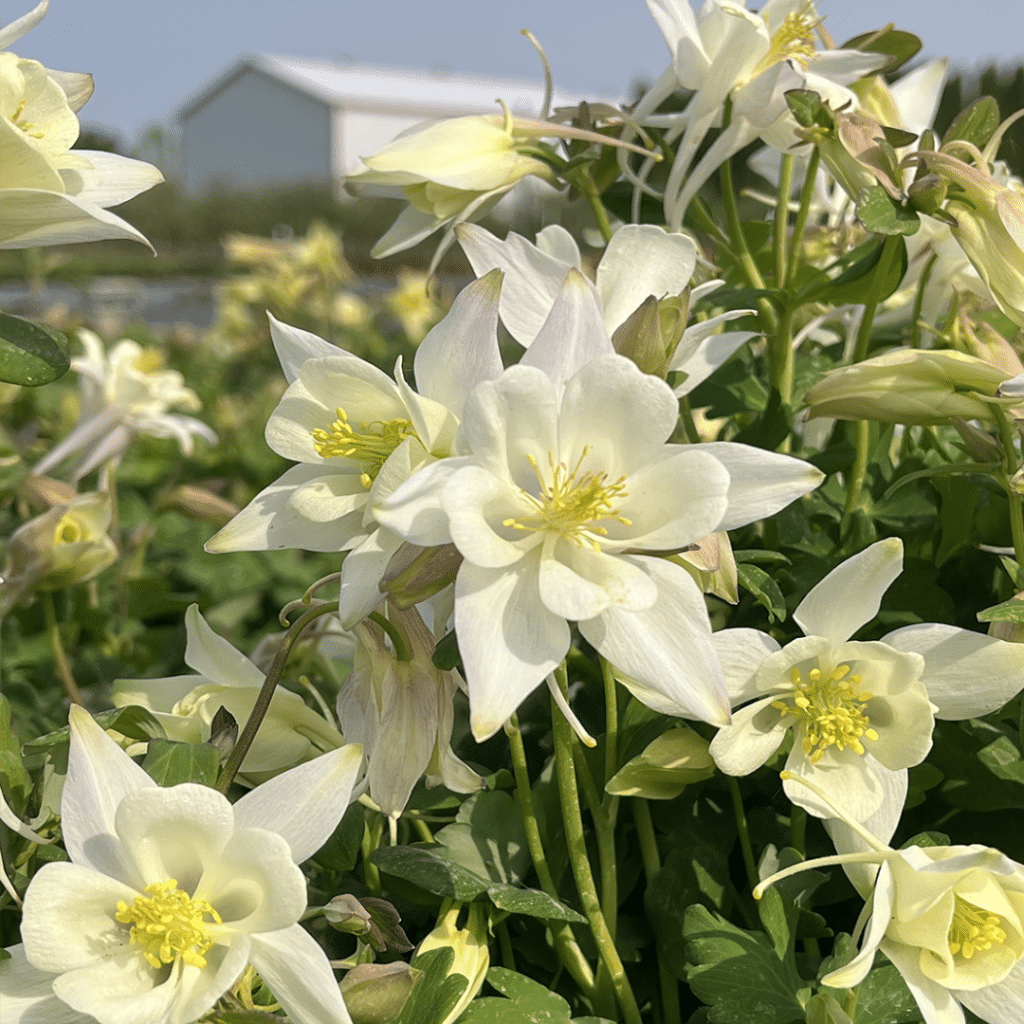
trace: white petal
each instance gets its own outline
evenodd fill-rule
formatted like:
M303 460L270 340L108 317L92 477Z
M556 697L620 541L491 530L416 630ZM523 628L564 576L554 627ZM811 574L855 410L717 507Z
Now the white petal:
M943 624L925 623L901 628L886 636L883 642L899 650L919 653L924 657L925 667L921 677L930 699L939 708L936 718L956 720L985 715L1001 708L1024 687L1024 646Z
M338 617L344 629L349 629L375 609L383 599L379 584L392 557L403 542L402 538L386 528L379 528L371 531L361 543L348 551L342 566L339 593Z
M757 336L756 332L739 331L716 334L701 341L689 356L678 365L670 368L687 373L686 379L674 388L674 393L678 396L687 395L729 359L744 343Z
M612 237L596 271L596 286L603 307L605 327L610 335L651 295L657 299L681 294L687 286L696 264L696 249L692 239L682 234L668 234L662 228L652 225L623 225Z
M504 273L500 303L501 319L511 335L525 347L529 347L545 322L571 266L579 266L546 253L512 231L503 242L483 228L473 224L460 224L454 231L478 278L497 268Z
M818 764L813 764L800 748L801 731L797 730L793 747L787 760L786 770L799 778L806 778L821 789L830 799L831 804L823 801L809 789L793 779L784 782L784 789L789 799L817 817L832 818L836 814L834 807L839 807L854 820L862 822L877 811L882 804L889 790L882 778L887 775L895 775L907 770L890 771L869 755L859 755L849 748L837 752L833 746Z
M75 154L87 159L92 166L63 170L61 174L69 193L81 200L103 208L118 205L164 181L164 177L156 167L148 163L107 152L76 150Z
M332 833L350 803L352 789L358 777L362 763L362 748L354 744L349 744L279 775L247 793L234 804L236 827L254 827L276 832L287 840L297 863L301 863L318 850Z
M289 928L251 937L250 960L261 977L265 980L290 1019L295 1024L351 1024L351 1019L342 999L338 985L323 950L301 926L296 924Z
M836 643L846 641L859 629L874 618L878 611L883 595L902 571L903 545L899 538L888 538L872 545L840 564L813 588L795 610L793 617L806 635L826 637Z
M237 981L249 960L250 941L248 936L240 936L233 939L230 946L216 945L205 954L207 968L199 969L185 965L181 969L175 997L175 1020L193 1021L204 1015L223 994Z
M859 984L867 975L871 969L875 954L889 924L895 892L894 878L887 866L883 866L871 895L872 906L870 922L861 940L860 949L856 957L847 964L823 978L823 982L831 987L844 988L851 988Z
M925 1024L963 1024L963 1013L952 991L928 978L922 973L919 966L920 950L897 943L883 940L881 949L897 968L916 1002Z
M447 315L427 335L419 345L414 360L414 371L417 388L420 394L439 402L461 418L466 395L480 382L497 378L503 369L497 338L498 304L502 289L501 275L493 271L460 291Z
M116 838L115 817L118 806L126 796L140 790L158 789L151 778L111 739L83 708L73 704L68 712L71 732L68 770L61 803L63 841L72 860L126 882L134 881L134 869L126 860L120 841Z
M437 546L451 542L447 517L442 504L443 497L452 476L471 460L465 457L453 457L428 464L416 472L373 510L377 522L408 542L424 547Z
M84 866L66 862L45 864L34 876L26 893L21 929L26 955L34 967L42 971L57 973L88 966L129 950L129 931L114 919L119 899L131 904L140 893L138 889Z
M56 995L75 1009L92 1015L103 1024L137 1024L141 1021L160 1021L169 1015L177 999L181 962L173 966L169 978L158 985L156 973L135 950L114 958L103 960L93 965L64 973L54 980L53 988Z
M582 261L578 245L570 232L560 225L551 223L536 234L536 246L541 252L558 260L565 265L565 268L574 267L578 270L582 270ZM564 276L564 269L556 286Z
M754 683L758 669L768 656L780 650L780 646L772 637L758 630L747 628L720 630L712 635L712 642L723 669L726 686L734 706L744 703L762 695Z
M570 268L546 320L519 365L538 367L558 385L562 385L591 360L615 353L610 336L604 325L599 299L593 285L577 270Z
M720 770L729 775L742 776L750 774L769 760L781 744L791 723L775 708L771 706L775 696L769 696L734 711L731 724L720 728L710 743L710 752Z
M237 515L205 544L205 550L212 553L246 550L277 550L291 548L312 551L341 551L353 538L362 534L362 508L337 520L316 523L302 515L292 503L293 495L309 483L334 475L322 465L298 465L290 468L275 482L263 490ZM363 489L357 477L352 475L347 487ZM332 493L336 493L343 487L340 482L331 485Z
M562 660L569 648L570 632L565 619L550 612L539 599L538 586L539 551L536 556L525 558L513 567L495 570L480 568L466 562L460 567L456 583L455 625L469 692L472 731L476 739L481 742L495 733L529 694Z
M289 325L277 320L268 310L271 337L285 377L289 384L298 378L303 363L309 359L329 357L340 354L338 346L324 340L312 333Z
M720 666L715 656L704 597L686 570L665 560L643 556L630 556L657 583L659 596L655 606L640 612L610 608L596 618L578 623L580 631L619 672L623 682L639 700L661 713L694 717L720 726L730 722L729 700Z
M53 974L37 970L26 959L23 944L6 948L11 957L0 962L0 1005L3 1009L5 1024L95 1024L95 1018L79 1013L57 998L52 992Z
M534 509L507 480L477 466L468 465L453 475L442 496L451 539L462 555L475 565L487 568L496 568L512 565L540 541L540 535L527 531L513 532L512 528L504 526L505 520L518 514L526 517ZM511 533L515 540L509 540L506 535Z
M20 248L111 239L126 239L139 242L152 248L144 236L124 220L107 210L70 195L36 189L18 188L0 190L0 248Z
M591 619L611 606L638 611L652 607L658 598L658 587L644 569L633 560L595 551L587 546L578 546L560 538L550 545L552 555L548 558L549 543L545 547L541 560L540 581L541 598L550 610L572 620Z
M49 9L50 0L42 0L32 10L16 19L0 27L0 49L4 49L10 46L42 21Z
M184 658L186 664L200 675L213 682L232 687L261 687L264 680L264 674L244 655L211 628L199 611L198 604L191 604L186 612L185 619L187 642Z
M1005 979L999 982L974 991L964 991L954 990L954 994L960 1002L983 1020L992 1024L1017 1024L1024 1019L1024 960L1018 960Z
M715 442L701 445L701 449L716 457L730 473L729 508L724 521L717 530L730 530L770 515L817 487L825 477L817 469L808 463L786 456L735 443L725 442Z

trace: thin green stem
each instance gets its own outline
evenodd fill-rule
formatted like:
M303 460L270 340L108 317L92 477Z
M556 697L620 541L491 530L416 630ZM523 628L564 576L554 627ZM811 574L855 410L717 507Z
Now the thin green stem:
M375 611L370 613L368 617L383 629L394 646L396 660L402 662L412 661L412 653L409 643L398 627L379 612Z
M606 726L605 737L605 775L604 780L605 786L618 770L618 691L611 664L601 656L600 661L605 701Z
M788 267L787 254L787 234L789 214L789 200L793 181L795 158L791 153L783 156L781 163L773 228L773 246L775 269L776 287L782 289L786 288Z
M764 280L749 248L741 222L733 179L731 159L724 162L719 169L720 181L730 240L734 255L742 268L750 286L759 289L765 289Z
M805 855L806 843L807 811L802 807L794 804L791 808L790 823L790 844L803 858Z
M604 807L599 792L574 734L573 739L574 761L578 780L582 785L585 799L592 816L598 849L601 884L601 908L609 933L614 941L617 930L618 892L617 869L614 830L614 821L607 811L613 809L617 811L617 798L612 796L609 810Z
M411 822L413 828L424 842L431 843L435 841L433 835L428 826L422 819L417 816L411 816L407 815L405 820Z
M860 504L864 482L866 478L870 432L870 424L866 421L861 420L854 423L853 428L853 440L855 451L855 458L848 477L843 516L843 522L844 526Z
M515 971L516 967L514 953L509 934L506 921L502 921L497 927L497 931L502 958L503 965L509 970Z
M749 831L739 785L736 779L731 776L727 776L745 868L750 886L755 888L760 881L753 853Z
M364 821L364 832L360 847L364 881L371 895L381 898L383 891L379 871L370 858L379 845L383 832L383 817L375 812L370 821Z
M790 405L792 398L794 363L792 324L793 310L787 306L779 320L776 330L770 337L770 374L771 386L779 391L781 400L784 405Z
M632 798L631 803L645 876L649 887L661 869L661 861L648 802L641 798ZM659 946L657 950L659 973L659 984L661 993L664 1024L681 1024L681 1012L677 980L668 968L662 951Z
M587 173L580 176L581 180L576 182L585 196L595 215L597 225L606 244L611 240L613 233L607 212L590 175Z
M583 908L602 962L605 966L620 1007L628 1024L641 1024L640 1012L626 973L603 915L587 853L574 764L572 727L552 701L552 722L554 735L556 772L569 858ZM568 691L565 663L556 670L556 680L564 695Z
M697 444L701 443L701 438L694 421L691 407L687 396L685 395L679 397L680 419L687 442L693 444Z
M922 271L916 292L911 321L912 330L910 344L912 348L919 348L921 340L921 316L926 288L933 270L938 258L938 254L932 254Z
M50 640L56 670L66 693L73 704L84 705L84 701L75 679L63 645L57 620L52 592L46 591L42 595L42 603L47 633Z
M504 729L508 739L519 801L529 852L542 889L549 896L558 900L558 893L544 850L533 801L524 746L518 724L517 717L514 713ZM570 925L566 922L550 921L549 925L560 960L588 998L593 1000L595 993L594 975L588 962L577 944Z
M285 664L293 646L307 626L320 617L337 611L338 602L331 602L304 613L288 630L278 649L255 702L251 713L234 747L228 757L215 787L221 794L226 794L254 740L257 732L269 708Z
M785 281L791 289L794 285L802 257L802 249L804 234L809 216L810 206L813 196L820 157L820 151L815 147L810 157L801 194L799 207L795 219Z

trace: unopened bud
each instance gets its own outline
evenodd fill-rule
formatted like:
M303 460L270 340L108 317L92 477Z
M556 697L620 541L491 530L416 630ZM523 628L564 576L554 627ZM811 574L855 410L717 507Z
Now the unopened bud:
M714 761L709 752L709 742L687 727L678 726L670 728L650 744L641 754L627 762L606 785L606 792L619 796L634 796L650 799L670 800L678 796L686 786L710 778L716 770Z
M388 594L394 606L404 610L422 602L454 582L462 557L453 544L449 544L427 548L405 543L398 550L392 558L379 584L381 592Z
M217 526L224 526L240 512L238 506L202 487L191 485L182 485L175 488L162 498L159 506L164 509L172 509L191 519Z
M353 1024L388 1024L397 1019L422 973L402 961L388 964L360 964L349 970L339 987Z
M991 435L972 424L959 417L953 417L951 423L960 435L966 451L977 463L989 463L1000 462L1004 456L1002 445Z

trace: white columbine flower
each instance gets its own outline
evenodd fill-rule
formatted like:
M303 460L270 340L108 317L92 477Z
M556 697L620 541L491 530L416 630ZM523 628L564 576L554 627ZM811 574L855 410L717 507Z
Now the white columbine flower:
M136 342L126 339L117 342L107 354L100 338L90 330L82 329L77 333L86 353L71 360L71 367L80 375L81 407L78 422L70 434L33 467L34 474L44 474L73 455L79 455L73 478L80 479L109 459L120 460L136 435L176 438L184 454L191 454L195 435L213 444L218 438L210 427L198 419L170 412L174 407L195 411L202 407L197 395L186 385L179 371L164 369L162 355L158 351L144 349Z
M189 743L208 741L214 716L222 706L233 716L241 730L250 716L266 675L226 640L212 630L194 604L187 609L185 620L187 640L184 662L199 675L115 681L111 699L116 707L135 705L150 709L171 739ZM241 775L254 784L343 745L344 739L335 727L305 704L300 696L279 686L274 692L267 714L240 768Z
M860 938L860 949L852 961L821 978L824 986L851 990L867 977L880 950L900 972L927 1024L964 1024L963 1006L990 1024L1018 1024L1024 1017L1024 867L997 850L980 845L891 848L843 813L840 803L829 810L837 816L829 824L839 854L802 862L763 880L754 891L755 899L772 883L807 869L841 864L866 902L853 935Z
M44 864L27 889L21 926L23 942L0 967L0 992L4 1021L116 1024L188 1024L206 1013L252 963L295 1024L349 1024L350 1020L325 953L298 922L307 907L306 882L298 866L328 839L349 803L363 755L359 746L346 746L269 781L232 805L218 792L196 784L159 788L79 706L72 707L68 774L62 800L62 831L70 862Z
M205 545L210 552L296 548L305 550L348 552L342 569L339 617L348 629L380 604L379 580L402 539L379 526L374 514L382 499L422 466L448 455L467 394L476 383L497 377L502 369L497 336L499 276L494 273L462 290L448 315L427 336L417 350L414 367L419 394L405 382L399 361L394 380L372 365L307 332L271 320L271 332L289 387L267 425L266 440L272 449L297 463L261 493Z
M93 93L91 75L50 70L37 61L20 58L5 49L42 20L48 9L50 0L44 0L33 11L0 29L0 131L0 248L16 248L122 237L149 244L135 228L106 210L163 181L161 173L150 164L107 153L71 149L80 134L76 113Z
M390 496L378 512L379 521L411 543L427 546L453 542L464 558L455 583L455 625L469 689L472 729L478 740L492 735L532 690L562 661L570 645L570 621L616 669L638 697L657 710L723 723L728 717L727 699L712 648L704 599L685 568L645 552L675 552L715 531L730 529L772 513L819 484L820 473L795 459L733 444L667 445L677 421L677 401L668 385L616 354L579 358L594 334L573 335L580 318L564 321L561 359L542 357L546 327L522 362L496 380L479 385L466 402L459 436L460 454L424 468ZM565 368L578 364L563 386ZM548 321L556 320L561 300Z
M582 272L582 258L574 238L563 228L554 224L537 233L536 246L514 232L501 241L478 225L462 224L454 232L478 277L498 267L504 274L500 303L501 319L515 339L526 348L533 343L550 314L571 268ZM655 225L624 225L612 236L596 270L594 285L604 327L610 338L650 295L657 299L679 296L688 288L696 263L696 251L693 241L684 234L670 234ZM717 333L722 323L751 314L753 310L733 310L686 328L667 369L687 373L685 381L676 388L677 395L688 394L755 333L749 331ZM723 282L717 281L700 285L691 292L691 301L709 293Z
M849 639L877 614L883 595L902 570L902 541L892 538L878 542L842 563L808 593L793 615L805 635L782 648L770 637L754 629L725 630L713 635L734 707L732 723L719 731L709 748L720 769L730 775L747 775L770 759L792 728L793 740L785 771L812 781L857 820L866 821L886 804L898 805L895 818L886 812L894 828L906 792L908 768L921 762L931 748L934 718L957 720L987 714L1001 707L1024 686L1024 647L949 625L928 623L903 627L874 642ZM785 784L788 797L818 816L831 817L832 811L796 780Z

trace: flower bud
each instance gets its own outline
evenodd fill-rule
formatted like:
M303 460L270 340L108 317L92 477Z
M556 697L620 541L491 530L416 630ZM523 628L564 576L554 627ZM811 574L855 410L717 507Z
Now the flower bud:
M486 907L480 903L473 903L468 906L468 915L465 928L457 928L457 922L464 905L454 902L444 911L438 925L422 942L411 964L415 967L418 959L425 953L442 948L451 948L455 955L449 974L460 974L469 981L458 1002L440 1024L453 1024L480 991L490 963L489 957Z
M715 773L715 763L709 751L709 742L687 727L677 726L670 728L645 748L644 752L626 763L606 785L606 792L619 796L636 796L648 799L675 799L687 785L708 779Z
M349 970L340 984L340 989L353 1024L388 1024L397 1019L421 974L403 961L386 964L360 964Z

